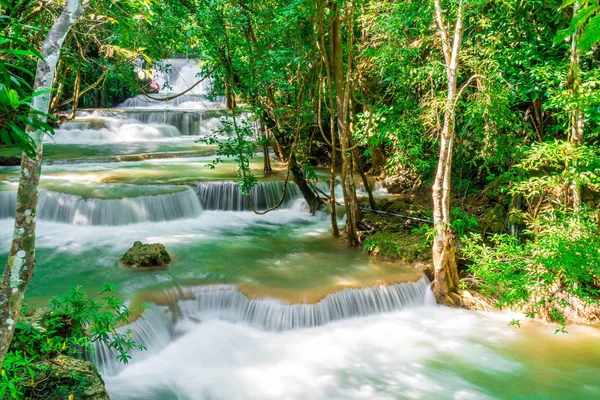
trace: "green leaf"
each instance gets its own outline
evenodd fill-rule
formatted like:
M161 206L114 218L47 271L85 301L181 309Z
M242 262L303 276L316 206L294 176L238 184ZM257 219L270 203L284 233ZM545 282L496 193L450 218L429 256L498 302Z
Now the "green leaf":
M590 20L584 29L578 42L578 46L579 50L584 52L590 50L594 45L600 41L600 13Z

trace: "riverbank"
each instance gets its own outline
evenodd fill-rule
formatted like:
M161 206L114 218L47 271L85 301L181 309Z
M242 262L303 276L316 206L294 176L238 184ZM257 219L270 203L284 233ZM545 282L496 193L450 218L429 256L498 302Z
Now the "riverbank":
M509 311L518 312L546 323L598 325L600 321L600 297L586 301L568 292L563 279L554 284L551 304L534 309L531 305L536 299L524 300L509 305L506 299L506 289L491 289L473 268L473 261L465 251L465 244L469 235L478 235L484 243L494 244L494 235L499 235L514 230L515 220L509 216L510 198L496 189L500 186L493 184L473 195L458 199L452 198L453 229L457 238L457 257L461 287L462 307L482 311ZM363 208L361 239L365 252L376 258L410 264L416 269L423 271L433 281L433 265L431 247L433 235L432 225L424 221L431 220L431 198L428 191L422 190L387 197L376 200L378 212L368 211L368 203L365 198L360 201ZM584 200L594 206L597 202L597 198L584 192ZM562 316L554 318L552 309L559 307Z

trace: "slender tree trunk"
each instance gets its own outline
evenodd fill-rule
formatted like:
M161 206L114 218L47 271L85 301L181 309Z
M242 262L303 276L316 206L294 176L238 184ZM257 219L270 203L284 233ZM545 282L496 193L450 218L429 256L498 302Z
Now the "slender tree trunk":
M579 67L579 55L577 47L577 43L580 29L577 29L571 37L570 66L568 79L568 83L572 92L573 106L573 110L570 117L570 123L571 129L570 136L571 142L578 144L582 143L584 131L584 116L579 101L579 93L581 82ZM573 5L573 15L576 16L580 9L580 5L577 0Z
M9 253L7 264L4 270L0 290L0 333L0 364L2 364L13 336L25 290L32 276L35 265L35 246L36 210L38 198L38 187L42 163L42 146L44 132L28 128L28 133L36 144L35 156L31 159L25 152L22 156L13 239ZM34 87L35 92L52 89L53 80L62 45L66 36L83 12L80 0L67 0L62 13L50 28L41 50L42 59L38 61ZM50 103L50 93L46 92L34 98L32 107L37 111L48 113ZM45 118L37 115L32 118Z
M295 155L293 151L292 151L289 156L290 169L294 177L294 180L298 186L304 198L307 202L311 213L314 213L318 205L319 201L317 197L306 180L303 172L301 167L298 163Z
M355 147L352 151L354 161L355 169L360 175L365 189L368 195L370 208L374 210L376 209L376 204L373 195L371 186L368 180L365 172L361 164L360 159L359 151Z
M268 134L268 130L264 123L261 121L259 121L263 137L263 146L264 170L265 174L270 174L272 173L272 169L269 151Z
M329 110L329 122L330 134L331 158L329 184L330 193L329 196L330 214L332 229L332 233L334 237L339 237L339 229L337 220L336 197L335 193L336 179L337 153L336 124L334 110L334 88L332 80L331 65L330 58L333 53L331 35L328 42L328 47L329 51L326 50L325 42L324 15L324 2L320 0L317 3L317 17L318 19L316 27L317 33L317 46L321 55L326 74L326 87L324 90L327 95ZM321 118L321 97L319 97L319 114L318 118Z
M579 55L577 47L577 43L580 29L577 29L574 33L571 38L570 65L568 81L571 90L573 105L573 109L570 116L570 141L576 146L582 144L584 135L584 124L585 120L581 105L579 103L579 93L581 82L579 67ZM576 182L572 182L569 187L570 197L571 197L573 209L577 210L581 204L581 186ZM573 5L573 16L577 15L580 9L580 4L578 0Z
M349 149L350 145L347 115L348 94L345 85L344 79L342 45L342 35L340 13L340 9L338 5L332 2L330 5L333 16L331 27L332 72L336 95L336 103L337 125L340 138L342 165L341 177L344 196L344 204L346 211L346 232L349 245L354 246L358 244L357 224L358 212L357 202L351 167L352 161L352 155Z
M439 160L432 190L435 236L433 246L434 278L433 289L438 302L449 305L460 305L460 297L458 293L459 280L455 252L454 236L451 229L450 210L452 154L455 131L455 105L457 93L457 75L463 28L463 2L459 3L454 30L454 36L451 44L439 0L434 0L436 19L441 39L443 52L445 60L448 83L447 99L444 112L444 120L441 135Z

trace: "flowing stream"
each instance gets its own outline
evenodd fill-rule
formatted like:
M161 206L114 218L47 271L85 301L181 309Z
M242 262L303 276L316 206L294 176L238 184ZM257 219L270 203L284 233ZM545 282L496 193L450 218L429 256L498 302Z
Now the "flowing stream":
M268 178L262 175L262 153L250 163L260 181L250 194L257 209L263 210L282 202L280 209L261 216L252 212L248 198L242 195L235 181L235 164L229 160L210 168L216 147L195 142L199 136L211 134L222 126L223 104L206 100L207 81L184 96L164 102L139 96L112 109L84 110L46 139L38 209L37 268L27 292L28 302L38 305L78 284L91 293L98 291L106 281L118 285L118 294L132 306L147 304L147 310L121 330L131 330L134 339L149 349L135 352L129 365L118 364L105 346L97 345L95 359L113 400L219 399L600 399L600 332L594 327L570 326L568 335L554 334L553 327L524 321L520 329L507 326L514 315L450 309L435 305L427 278L410 266L374 259L329 237L329 216L322 212L310 216L297 184L291 182L284 191L285 167L274 162L277 172ZM164 243L174 260L164 271L134 271L120 266L119 257L136 241ZM5 260L11 240L18 178L18 167L0 167L0 253ZM157 73L156 80L167 85L155 98L166 98L170 92L184 90L196 80L199 69L189 60L166 60L168 73Z

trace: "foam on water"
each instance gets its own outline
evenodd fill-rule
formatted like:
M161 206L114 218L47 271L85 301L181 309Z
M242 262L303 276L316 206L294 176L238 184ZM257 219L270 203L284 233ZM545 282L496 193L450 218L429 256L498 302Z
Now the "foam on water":
M16 205L17 193L16 191L0 191L0 219L9 218L14 218L16 209Z
M39 192L38 213L39 219L78 225L125 225L135 223L151 221L169 221L179 219L196 217L201 213L202 209L193 191L190 188L172 193L116 199L83 198L79 196L43 190Z
M160 242L166 244L181 244L192 243L209 234L213 236L226 232L242 230L252 226L257 226L267 229L276 229L291 224L313 224L317 222L325 224L327 220L326 214L319 214L315 217L301 211L285 210L277 210L264 215L257 215L251 212L237 212L203 211L198 217L180 220L154 222L150 221L118 226L107 226L73 225L66 228L65 224L42 220L37 223L37 248L57 249L74 255L92 248L105 247L113 252L122 254L134 241L139 240L145 242ZM13 220L3 218L0 222L0 251L8 252L12 236ZM117 237L128 237L127 241L114 240ZM307 225L308 230L313 225Z
M62 144L71 143L78 143L82 144L94 142L126 142L151 140L169 138L181 136L181 134L175 126L164 124L144 124L133 119L104 117L89 117L84 119L66 122L61 125L60 129L55 130L54 136L46 136L45 141Z
M191 321L202 322L216 319L234 322L242 322L262 329L278 331L325 325L333 321L397 310L407 307L425 304L430 282L424 277L418 281L360 289L346 289L329 295L315 304L287 304L273 299L256 299L250 300L230 285L201 286L194 288L181 288L188 297L191 289L196 300L180 300L167 311L169 317L161 319L155 307L131 324L120 329L123 331L130 330L135 341L143 344L151 353L160 351L165 347L166 335L170 332L184 332ZM107 376L123 367L114 361L114 357L106 345L100 344L97 349L97 362L101 371ZM174 326L170 321L178 321Z
M234 211L248 211L252 210L248 194L243 196L237 182L229 181L215 181L213 182L200 182L197 187L199 199L204 209L211 210ZM260 182L254 186L250 193L253 203L257 210L264 210L272 207L278 204L283 196L284 200L282 204L283 208L289 207L297 199L303 197L297 184L293 182L288 182L285 194L283 190L284 186L284 181L278 180L274 181Z
M217 320L208 320L198 324L188 324L184 335L171 343L167 348L125 368L119 375L103 377L113 400L204 399L288 399L292 400L317 399L445 399L476 400L499 399L595 399L600 395L600 384L596 378L600 367L590 355L587 359L574 343L583 339L589 352L600 355L599 334L590 329L558 337L546 326L529 333L506 327L511 316L496 317L469 311L429 306L339 321L320 327L277 332L260 330L246 324ZM530 351L536 351L541 358L529 357ZM537 340L528 341L528 334L535 333ZM579 356L565 359L564 352ZM588 382L584 386L573 382Z

